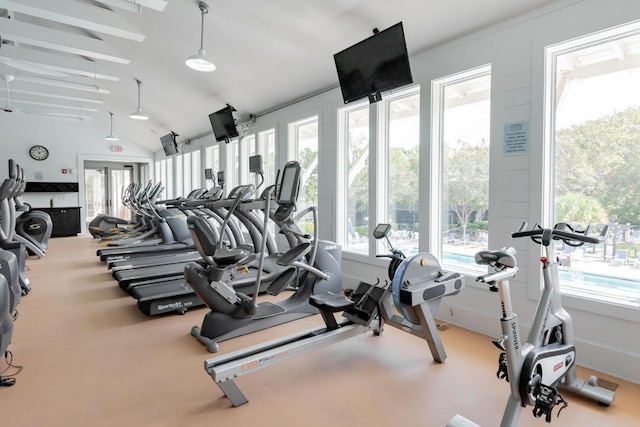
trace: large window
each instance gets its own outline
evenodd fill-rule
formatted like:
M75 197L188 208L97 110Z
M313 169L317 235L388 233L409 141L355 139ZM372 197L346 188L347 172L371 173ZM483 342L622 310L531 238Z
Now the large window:
M167 191L167 159L156 162L155 171L155 183L161 183L164 188L163 192L159 195L159 199L167 198L171 197Z
M434 137L439 141L440 165L440 229L441 263L454 271L467 270L480 270L474 260L474 255L480 248L487 248L489 237L488 232L489 190L490 116L490 105L491 83L490 66L485 66L438 80L433 82Z
M244 135L241 141L241 152L240 157L242 173L242 183L247 184L251 183L257 188L260 183L259 175L250 172L249 158L257 154L256 141L256 137L255 133ZM258 194L263 188L262 187L258 189Z
M262 155L265 178L265 184L266 186L275 184L276 166L276 158L275 160L276 146L275 129L272 128L258 133L258 154Z
M369 248L368 242L369 230L369 153L370 149L369 140L369 103L347 106L338 111L339 147L343 148L338 182L343 183L340 190L343 195L338 211L342 213L339 220L344 222L343 226L337 228L342 236L341 241L345 249L359 253L368 254Z
M180 196L184 196L188 193L188 189L190 186L190 176L187 175L185 180L185 173L183 165L189 161L190 161L190 153L186 153L183 155L177 155L174 157L176 170L175 176L176 184L176 193ZM188 170L188 166L186 166L186 170ZM183 159L184 158L185 162L183 164Z
M404 251L405 255L410 255L418 252L418 239L419 231L418 214L419 190L419 134L420 94L416 87L388 96L384 102L380 104L379 116L381 116L378 145L385 148L380 152L384 154L384 169L387 173L378 173L379 178L386 177L385 182L379 182L378 187L384 191L379 191L381 204L379 209L381 222L387 222L392 224L392 231L389 237L394 247Z
M226 168L223 169L225 174L225 185L226 193L230 192L234 188L242 183L240 175L240 156L239 139L237 138L226 144Z
M216 143L216 145L207 147L205 149L205 169L211 169L212 171L213 180L207 180L206 184L208 188L212 187L213 182L215 182L216 176L217 171L218 173L220 163L219 156L219 147Z
M177 197L174 188L174 158L170 157L166 159L166 174L162 182L163 182L165 189L165 198L168 199Z
M302 209L307 206L317 205L318 199L318 117L315 116L289 124L289 159L296 160L300 163L302 169L301 178L301 185L298 202L298 208Z
M585 245L577 248L558 245L555 253L560 259L560 273L563 292L577 297L638 308L640 304L640 188L638 181L640 174L640 25L636 24L574 40L547 48L547 110L549 161L552 174L546 185L548 197L547 205L552 223L567 222L580 229L591 223L599 229L608 223L609 231L606 243L598 245Z
M202 175L203 173L201 161L201 154L199 150L191 152L191 163L190 167L191 179L191 190L198 189L202 187ZM186 169L186 163L185 166Z

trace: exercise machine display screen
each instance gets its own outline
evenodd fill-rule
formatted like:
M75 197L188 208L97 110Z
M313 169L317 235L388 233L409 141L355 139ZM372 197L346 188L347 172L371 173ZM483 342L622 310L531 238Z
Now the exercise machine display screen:
M262 156L260 155L254 155L249 158L249 167L250 173L258 173L258 174L263 172L262 167Z
M297 197L299 174L300 170L298 164L287 164L283 170L282 177L280 183L278 195L278 203L281 205L290 205L295 204Z
M380 239L386 236L390 230L391 229L391 225L382 223L377 225L373 232L373 235L375 239Z

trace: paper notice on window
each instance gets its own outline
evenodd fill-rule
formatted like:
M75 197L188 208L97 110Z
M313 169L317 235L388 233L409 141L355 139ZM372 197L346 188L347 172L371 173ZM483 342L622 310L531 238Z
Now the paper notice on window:
M530 139L530 129L529 122L519 122L504 125L503 155L507 156L510 155L521 155L529 153Z

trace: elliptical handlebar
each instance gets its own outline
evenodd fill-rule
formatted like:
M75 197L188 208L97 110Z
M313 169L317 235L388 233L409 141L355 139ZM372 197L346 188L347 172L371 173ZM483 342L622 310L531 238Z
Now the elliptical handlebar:
M511 233L511 238L530 237L536 243L546 246L550 245L551 240L561 240L569 246L580 246L586 243L602 243L606 238L609 226L605 224L599 235L590 234L591 228L590 224L585 230L576 230L568 224L562 222L555 225L553 229L546 229L537 224L531 230L526 230L527 226L527 222L523 222L518 231Z

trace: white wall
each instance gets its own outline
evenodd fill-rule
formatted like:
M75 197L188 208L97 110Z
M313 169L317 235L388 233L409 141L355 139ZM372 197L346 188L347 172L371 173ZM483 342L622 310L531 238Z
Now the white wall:
M54 203L56 207L84 206L83 188L84 160L148 163L152 161L153 153L130 141L123 139L116 142L111 142L104 139L109 129L102 121L90 119L84 121L44 117L15 113L10 114L0 114L0 145L1 149L0 166L0 177L8 176L7 159L13 159L25 170L26 180L32 182L79 182L80 188L79 193L57 193L52 195L40 193L25 193L24 199L34 207L48 207L50 199L54 197ZM49 151L49 158L43 161L33 160L29 155L29 148L35 144L46 146ZM122 152L114 153L109 149L114 143L124 148ZM72 173L62 174L63 168Z

